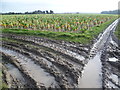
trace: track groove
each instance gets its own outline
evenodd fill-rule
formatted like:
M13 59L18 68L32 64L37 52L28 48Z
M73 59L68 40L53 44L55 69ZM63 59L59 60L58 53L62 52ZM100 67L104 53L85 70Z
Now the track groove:
M76 87L78 82L78 79L81 74L81 72L83 69L84 63L79 60L70 55L67 55L66 53L59 51L57 50L59 49L54 49L49 46L50 47L47 47L44 45L32 41L22 40L23 39L28 39L28 37L22 38L20 37L18 38L13 35L14 36L7 36L5 35L2 37L8 39L3 41L2 40L3 47L7 48L16 52L20 53L25 56L29 58L31 58L31 60L35 62L36 65L38 65L51 75L55 77L55 79L58 83L59 87ZM74 47L70 49L69 49L71 46L68 48L63 47L60 50L64 48L67 50L67 49L72 50ZM49 41L47 42L51 44L51 42ZM55 46L57 45L55 42ZM57 48L59 46L58 44ZM76 49L75 51L77 51ZM61 46L62 47L62 44ZM84 53L84 50L83 51Z

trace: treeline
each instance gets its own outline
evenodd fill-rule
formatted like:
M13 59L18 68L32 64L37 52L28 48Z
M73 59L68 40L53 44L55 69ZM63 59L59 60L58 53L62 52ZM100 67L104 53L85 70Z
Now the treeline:
M39 10L31 12L18 13L13 12L5 13L0 13L0 14L4 15L8 15L19 14L54 14L54 12L52 10L48 11L49 10L44 11Z
M112 11L102 11L101 14L120 14L120 10L114 10Z

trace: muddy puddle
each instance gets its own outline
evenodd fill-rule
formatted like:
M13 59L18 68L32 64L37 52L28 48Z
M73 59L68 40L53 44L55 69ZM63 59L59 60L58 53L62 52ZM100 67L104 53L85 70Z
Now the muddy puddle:
M8 72L9 72L11 76L20 81L23 85L27 84L24 78L19 70L13 65L9 63L5 64L6 67Z
M114 57L110 58L109 57L109 61L115 62L119 60L118 59Z
M79 88L101 88L102 86L102 67L100 59L101 53L99 53L101 52L97 53L95 57L91 60L88 62L87 67L86 65L83 71L82 77L79 78L79 85L78 83Z
M105 46L108 42L109 44L111 32L114 31L117 24L118 20L114 21L104 32L104 33L99 36L98 40L96 40L96 41L92 48L90 52L90 59L88 63L86 65L82 73L82 77L79 78L79 85L78 83L79 88L102 88L102 66L101 57L102 51L104 51L106 46ZM117 60L114 58L110 58L110 60L115 61ZM115 80L116 77L115 76L111 76L112 78L114 77Z
M26 57L21 54L14 51L10 50L0 47L0 51L7 54L16 58L16 59L20 64L21 65L23 66L25 71L28 72L31 77L36 81L38 85L42 85L48 87L53 86L53 87L57 85L56 81L55 83L55 78L53 77L48 73L43 70L45 69L43 69L39 66L34 63L34 61L33 61L29 58ZM14 71L16 71L15 69L12 73L11 71L11 74L14 74ZM13 67L9 65L8 67L11 68ZM15 75L17 76L16 73Z

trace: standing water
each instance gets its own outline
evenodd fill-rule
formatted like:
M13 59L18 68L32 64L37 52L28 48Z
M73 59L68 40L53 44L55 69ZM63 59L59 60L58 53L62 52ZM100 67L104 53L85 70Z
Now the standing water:
M54 86L58 85L57 84L57 81L56 83L55 78L48 73L43 70L45 69L43 69L38 65L35 64L34 61L29 58L26 57L21 54L11 50L1 47L0 48L0 52L6 53L7 54L16 58L16 60L18 60L22 66L23 66L25 71L29 73L29 74L38 84L39 85L43 84L44 85L47 87ZM12 71L11 74L13 74Z
M101 70L102 72L101 67L102 67L100 59L101 53L99 53L101 52L97 53L95 57L91 60L90 60L85 68L85 70L83 72L82 77L79 78L79 84L78 82L79 88L101 88L102 86L102 80L101 82L102 78L102 74Z
M115 30L115 28L118 22L118 20L117 20L113 22L104 32L93 46L93 48L91 50L90 54L91 54L90 56L96 53L97 53L95 57L92 59L90 59L90 60L85 68L85 70L83 72L82 77L79 78L78 83L78 87L81 88L102 88L102 64L100 59L101 55L101 50L105 49L104 48L105 43L107 43L109 41L110 37L110 35L111 31Z
M11 75L13 77L21 81L21 83L25 85L26 83L24 82L26 82L20 71L13 65L9 63L4 65L7 67L8 71Z

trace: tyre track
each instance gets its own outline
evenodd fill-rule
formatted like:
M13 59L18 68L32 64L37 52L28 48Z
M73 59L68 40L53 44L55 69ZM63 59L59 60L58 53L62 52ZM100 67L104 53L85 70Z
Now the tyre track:
M1 51L3 51L11 56L16 58L17 62L19 62L20 66L22 66L25 72L28 73L28 74L32 79L36 81L36 83L37 87L46 86L47 87L51 87L52 83L54 88L56 86L57 86L54 81L55 81L54 78L55 77L50 76L48 73L44 72L44 70L39 66L34 63L31 59L24 56L18 53L11 50L5 49L3 50ZM45 79L41 79L41 77L43 78ZM46 81L50 80L49 81L49 82ZM7 50L9 51L6 51Z
M25 56L32 59L32 61L33 61L42 68L51 75L55 77L55 81L57 82L59 87L64 87L62 88L71 87L71 88L73 87L77 87L78 79L81 74L81 72L83 68L84 64L82 62L77 59L68 55L67 55L64 53L57 51L57 50L50 47L47 47L43 45L41 45L38 43L36 43L32 41L22 40L19 36L19 39L15 37L13 36L15 35L9 36L3 35L3 38L7 38L11 40L9 41L10 40L4 41L2 41L3 47L5 47L6 48L14 51L20 53ZM65 48L68 49L70 48ZM47 85L42 85L45 86ZM13 39L13 43L12 41Z

